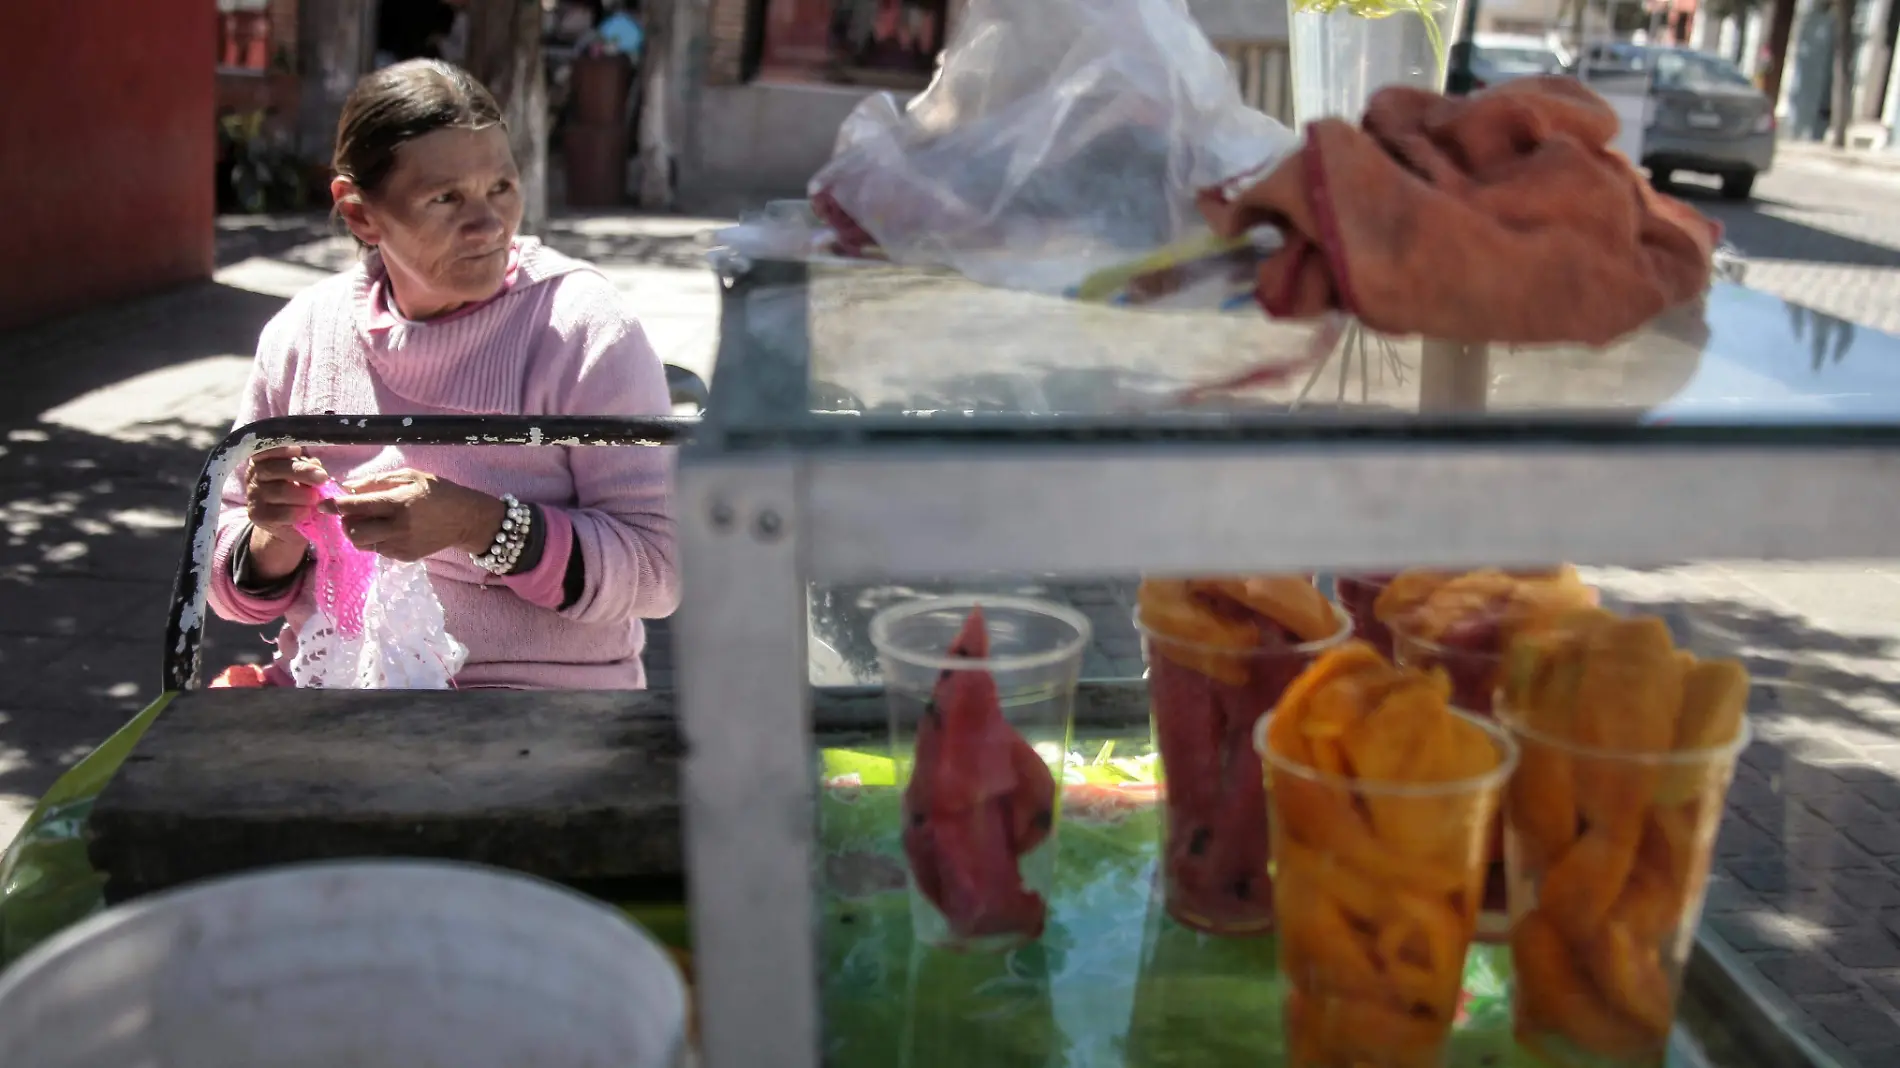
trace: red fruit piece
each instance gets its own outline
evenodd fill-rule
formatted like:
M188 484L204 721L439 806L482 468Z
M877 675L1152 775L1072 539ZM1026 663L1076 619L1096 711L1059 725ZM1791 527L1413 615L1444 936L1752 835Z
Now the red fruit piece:
M993 677L984 670L945 670L937 682L930 707L921 718L919 728L920 764L925 733L936 719L941 727L940 736L931 742L938 747L928 809L939 812L963 811L1013 791L1017 778L1010 745L1022 740L1003 718L999 694ZM985 621L980 608L973 608L947 654L956 659L982 659L988 656L989 645Z
M1219 880L1218 885L1236 911L1244 913L1269 907L1267 868L1269 849L1266 798L1258 760L1250 747L1233 750L1224 780L1220 805L1213 824L1211 865Z
M903 798L906 814L931 812L935 807L936 784L942 761L942 748L943 720L932 704L919 719L911 776Z
M876 247L878 243L842 206L829 188L820 190L809 199L815 214L834 230L840 250L850 256L859 256Z
M1223 715L1217 707L1219 686L1204 675L1164 657L1155 657L1150 667L1150 688L1154 711L1154 724L1167 778L1166 788L1170 809L1204 810L1216 795L1220 777L1220 757Z
M1040 935L1046 916L1046 902L1024 886L1017 859L1047 837L1052 827L1055 786L1052 774L1034 750L1004 719L995 680L984 670L944 670L919 724L911 779L904 796L904 846L918 890L936 906L958 939L1005 934ZM973 610L948 653L958 659L982 659L988 655L988 636L981 610Z
M929 821L932 855L926 863L934 863L939 893L933 900L956 935L964 939L1003 934L1040 934L1046 909L1042 899L1022 885L1016 854L1010 843L1007 808L1000 799L979 810L954 817L933 817ZM924 889L924 878L919 876L919 889Z
M1056 790L1054 778L1040 755L1026 741L1014 735L1011 747L1012 762L1017 782L1016 788L1003 799L1009 815L1012 848L1018 856L1026 855L1047 838L1052 828Z
M932 709L922 719L940 718L941 728L935 780L932 785L931 812L962 812L1011 793L1018 783L1012 745L1022 740L1003 718L994 681L984 672L949 671L938 686Z

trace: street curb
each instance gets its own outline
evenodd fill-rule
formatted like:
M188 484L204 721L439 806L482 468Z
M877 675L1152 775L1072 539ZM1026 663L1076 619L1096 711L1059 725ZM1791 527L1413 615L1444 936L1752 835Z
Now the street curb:
M1688 967L1684 985L1698 990L1713 1003L1733 1015L1728 1021L1755 1050L1766 1055L1770 1064L1819 1066L1829 1064L1839 1068L1860 1068L1861 1062L1731 944L1706 920L1697 928L1695 952Z

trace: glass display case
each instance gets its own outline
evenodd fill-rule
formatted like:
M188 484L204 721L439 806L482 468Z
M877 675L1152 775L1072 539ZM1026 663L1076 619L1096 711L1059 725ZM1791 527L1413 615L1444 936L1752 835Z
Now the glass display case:
M983 288L946 274L905 268L724 261L723 332L708 415L681 456L678 507L688 597L674 632L687 756L682 775L703 1055L710 1066L970 1063L1094 1065L1276 1063L1281 989L1269 940L1214 939L1171 924L1153 891L1157 811L1130 791L1065 793L1064 842L1047 929L1038 943L1002 956L942 954L912 945L889 746L875 713L852 732L813 719L813 663L830 663L839 681L874 681L864 652L815 646L866 623L856 589L1020 590L1157 575L1388 572L1409 567L1652 566L1704 560L1809 560L1893 556L1900 519L1894 448L1900 436L1900 342L1727 283L1609 350L1492 350L1364 337L1325 364L1253 392L1188 408L1174 401L1186 387L1300 354L1313 328L1256 316L1124 310ZM1776 1011L1720 944L1704 941L1691 961L1671 1062L1681 1065L1845 1065L1828 1041ZM1145 692L1136 680L1110 681L1136 672L1085 662L1069 763L1092 766L1152 756ZM1469 956L1453 1064L1524 1064L1508 1024L1509 953L1484 945ZM1108 620L1129 609L1111 598L1093 606Z

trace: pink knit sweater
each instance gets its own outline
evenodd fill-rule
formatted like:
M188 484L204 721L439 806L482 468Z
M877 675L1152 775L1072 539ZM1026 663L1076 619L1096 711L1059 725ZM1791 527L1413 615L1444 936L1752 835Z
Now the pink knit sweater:
M523 238L505 290L471 310L427 323L409 322L387 310L381 292L385 277L376 257L299 295L264 328L238 425L273 416L309 414L649 415L671 411L663 368L612 284L595 269ZM497 582L455 550L428 559L427 568L445 612L447 629L470 650L458 686L605 689L643 687L643 619L669 616L679 603L679 587L670 493L673 457L669 448L476 447L332 448L311 451L339 481L413 467L481 491L542 505L549 516L547 552L535 571ZM224 494L209 595L213 608L228 620L261 625L283 616L276 674L295 652L295 631L315 609L303 579L279 596L263 599L236 588L229 562L248 523L238 480ZM560 579L577 537L586 584L579 601L560 611Z

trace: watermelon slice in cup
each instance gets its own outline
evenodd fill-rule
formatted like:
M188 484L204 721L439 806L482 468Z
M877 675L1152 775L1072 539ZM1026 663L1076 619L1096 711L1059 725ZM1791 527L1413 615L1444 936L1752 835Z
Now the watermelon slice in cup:
M1053 874L1060 763L1067 750L1075 684L1090 629L1086 618L1063 607L999 596L977 604L973 598L945 598L889 608L872 621L872 634L883 662L892 717L894 756L909 770L902 797L902 843L910 871L917 936L928 944L960 950L1003 950L1040 938L1048 919L1047 893Z
M1261 934L1273 926L1268 814L1261 761L1251 741L1255 723L1276 705L1285 689L1321 652L1352 637L1352 620L1301 576L1259 576L1245 579L1147 580L1142 584L1137 622L1147 659L1152 720L1165 774L1164 898L1169 913L1178 923L1213 935L1242 936Z

